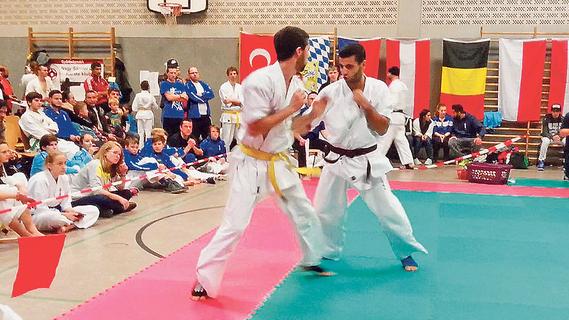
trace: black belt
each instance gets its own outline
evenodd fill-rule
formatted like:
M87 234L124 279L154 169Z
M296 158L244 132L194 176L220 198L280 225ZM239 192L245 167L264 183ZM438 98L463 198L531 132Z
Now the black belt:
M406 113L402 110L394 110L391 112L396 113L401 113L405 114Z
M329 163L335 163L343 156L347 157L352 158L370 153L377 149L377 145L370 146L365 148L347 149L336 147L330 144L329 143L326 147L324 160ZM338 159L332 160L326 159L326 157L330 151L331 151L339 155Z

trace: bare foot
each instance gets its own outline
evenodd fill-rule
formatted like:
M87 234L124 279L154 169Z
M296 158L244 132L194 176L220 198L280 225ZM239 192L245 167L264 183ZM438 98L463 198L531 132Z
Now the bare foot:
M70 224L68 225L59 227L56 231L56 233L60 234L68 232L76 227L74 224Z
M404 269L406 272L416 272L418 269L418 267L414 266L405 266Z

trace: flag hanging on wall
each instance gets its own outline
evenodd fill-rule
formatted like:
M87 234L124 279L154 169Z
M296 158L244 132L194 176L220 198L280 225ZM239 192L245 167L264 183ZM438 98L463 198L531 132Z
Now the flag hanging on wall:
M366 75L374 78L378 78L379 74L380 48L381 43L380 38L362 39L356 39L344 37L338 37L338 49L340 50L347 45L351 44L358 43L364 47L366 52L366 65L364 71Z
M540 120L541 114L541 106L542 86L546 49L546 41L542 39L519 40L515 39L499 39L499 80L498 107L504 120L524 122Z
M303 79L307 90L317 92L321 85L327 81L327 71L329 66L331 41L328 37L314 37L309 39L309 50L308 61L303 73Z
M484 39L466 42L448 39L443 39L443 59L440 102L447 105L450 111L452 104L461 104L467 112L479 119L483 119L484 111L484 98L486 82L487 66L490 39Z
M421 110L430 108L430 40L414 40L408 41L402 40L386 39L386 70L394 66L400 67L400 79L405 83L408 88L410 96L408 100L412 105L413 110L412 115L414 118L418 117Z
M568 48L569 40L565 39L552 39L551 60L551 66L550 89L548 105L548 111L552 104L560 104L562 108L562 114L565 115L569 110L569 52Z
M240 78L242 82L251 72L276 62L277 56L274 47L272 35L261 35L245 33L240 33Z

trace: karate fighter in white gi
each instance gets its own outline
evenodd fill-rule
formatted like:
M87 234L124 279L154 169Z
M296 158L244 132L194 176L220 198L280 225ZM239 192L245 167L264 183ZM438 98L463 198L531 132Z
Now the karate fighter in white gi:
M388 88L384 82L364 75L363 70L365 66L365 50L360 44L345 46L339 54L339 66L343 79L331 84L321 91L318 99L328 99L328 104L324 113L313 121L311 127L315 126L321 121L325 122L327 133L327 139L331 146L318 185L315 198L315 207L321 222L325 240L323 257L334 260L339 259L344 245L344 226L347 203L346 191L350 187L356 188L367 205L378 218L380 225L390 241L394 254L400 259L406 271L416 271L418 267L411 255L416 252L428 252L414 237L412 228L403 207L391 190L385 174L392 169L388 160L377 148L377 136L385 134L390 124L391 109L388 104L390 100Z
M302 187L298 174L290 168L288 150L293 143L293 116L303 105L305 94L302 81L294 75L303 70L307 60L309 35L301 29L294 27L286 27L275 34L274 43L278 61L274 64L256 71L248 76L243 85L243 104L247 106L241 113L242 125L238 134L239 146L232 151L230 162L231 185L229 198L225 208L222 223L209 244L202 250L197 265L197 282L192 291L192 300L199 300L217 297L227 261L234 250L250 220L255 204L271 193L276 193L279 206L292 220L304 255L300 264L304 270L323 276L333 275L320 267L322 244L322 232L318 218ZM313 110L311 114L294 118L294 122L302 120L309 123L323 112L326 106L326 98L313 102Z

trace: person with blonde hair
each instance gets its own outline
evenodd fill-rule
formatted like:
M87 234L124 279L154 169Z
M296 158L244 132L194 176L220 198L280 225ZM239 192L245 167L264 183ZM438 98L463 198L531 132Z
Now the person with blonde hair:
M116 141L109 141L102 145L94 160L82 169L72 181L72 191L79 191L86 188L97 188L109 183L117 181L123 178L126 174L123 151L122 147ZM96 190L91 194L72 201L72 206L87 205L94 205L99 208L100 216L105 217L111 217L114 215L133 210L137 204L129 201L133 195L131 191L123 187L124 183L117 186L113 186L108 190L104 189Z
M38 231L32 220L30 210L23 204L33 203L35 200L27 195L27 180L23 173L17 173L13 175L8 175L4 166L12 157L11 151L6 143L0 143L0 210L11 209L10 212L0 214L0 224L10 228L20 236L24 237L29 236L42 236L43 234Z
M451 116L447 113L447 106L444 104L439 104L437 107L437 111L435 117L432 119L433 123L433 134L432 138L433 148L433 162L437 161L439 151L442 147L445 161L450 159L450 155L449 142L453 128L453 120Z
M70 197L47 202L43 202L34 209L32 213L32 219L39 230L52 231L59 233L65 233L75 228L79 228L83 229L92 226L97 220L99 216L99 212L98 208L92 205L72 206ZM45 169L31 178L29 182L29 194L36 199L54 198L71 194L70 180L70 176L65 175L67 159L64 154L58 151L50 151L45 160Z

